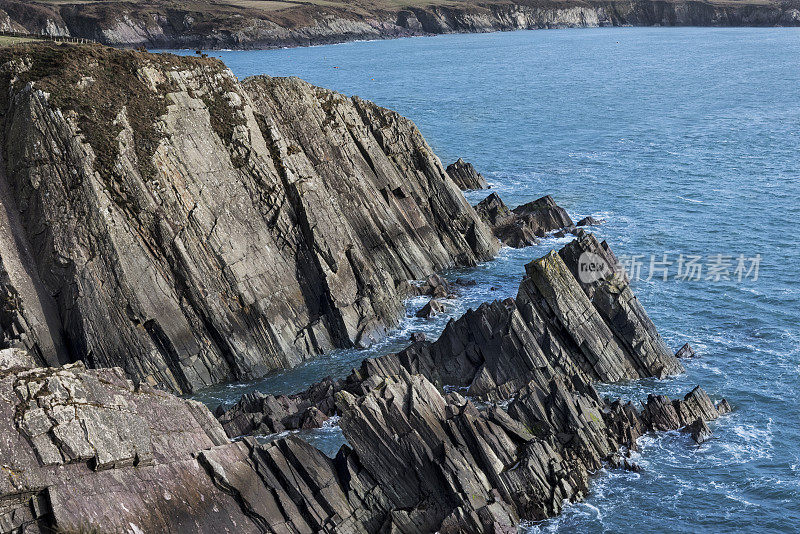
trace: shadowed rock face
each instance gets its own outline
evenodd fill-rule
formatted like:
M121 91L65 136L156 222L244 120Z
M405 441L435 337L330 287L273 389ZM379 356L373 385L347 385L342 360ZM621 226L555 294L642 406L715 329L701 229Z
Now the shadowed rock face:
M57 364L80 358L93 367L122 366L129 377L182 393L225 380L259 376L336 347L370 344L398 321L411 280L421 279L437 270L487 260L497 250L496 240L471 208L411 121L369 102L317 88L296 79L253 78L241 83L217 61L85 47L36 46L7 50L2 58L3 90L11 96L2 102L4 171L0 176L5 194L0 202L12 221L13 236L0 240L0 285L12 304L0 319L5 345L25 346L43 363Z

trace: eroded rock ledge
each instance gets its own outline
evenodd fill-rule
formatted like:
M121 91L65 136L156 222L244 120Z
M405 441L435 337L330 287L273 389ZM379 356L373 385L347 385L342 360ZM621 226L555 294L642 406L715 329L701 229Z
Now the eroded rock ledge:
M297 79L252 78L240 83L221 62L90 46L35 45L0 50L1 133L0 212L4 230L0 245L0 295L7 304L0 314L3 346L24 346L42 364L54 365L80 359L92 367L123 366L128 377L179 393L216 383L259 376L337 347L366 346L396 324L413 281L445 268L471 265L491 258L500 245L466 200L412 122L370 102L314 87Z

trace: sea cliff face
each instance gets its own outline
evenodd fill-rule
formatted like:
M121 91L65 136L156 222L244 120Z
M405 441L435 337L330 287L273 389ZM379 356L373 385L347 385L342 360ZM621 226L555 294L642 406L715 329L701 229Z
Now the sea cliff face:
M102 48L41 46L3 51L3 143L2 203L9 230L2 243L3 287L6 303L2 320L5 343L25 346L43 363L54 364L81 359L92 367L122 366L129 377L182 393L225 380L258 376L276 368L290 367L313 355L335 348L369 344L397 322L412 281L441 269L490 259L498 246L489 229L476 215L411 121L371 103L311 86L297 79L254 78L241 83L219 62Z
M39 1L0 0L0 30L89 38L109 45L175 48L264 48L321 44L357 40L454 33L466 33L548 28L613 26L777 26L795 26L800 24L800 11L796 2L742 2L638 0L631 2L603 1L539 1L533 0L473 2L431 2L426 5L412 3L374 2L363 5L357 2L337 4L325 3L282 4L259 6L234 0L196 5L192 8L180 3L161 2L157 4L116 2L78 3Z

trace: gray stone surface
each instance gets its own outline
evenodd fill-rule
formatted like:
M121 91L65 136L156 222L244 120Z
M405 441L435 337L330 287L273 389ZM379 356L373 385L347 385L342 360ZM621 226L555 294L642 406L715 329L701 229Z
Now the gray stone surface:
M32 86L11 83L2 147L5 163L3 208L11 214L6 225L0 212L0 260L8 275L0 288L20 298L20 311L0 319L6 346L26 346L40 362L56 364L78 357L92 367L121 366L130 377L180 393L223 381L260 376L273 369L290 367L335 347L366 346L380 338L401 318L410 280L420 280L440 269L471 265L490 258L499 246L486 225L476 215L411 121L366 101L317 88L299 80L262 77L239 82L221 63L87 47L29 47L25 61L8 63L3 69L52 69L54 54L87 66L83 82L63 73L64 83L92 83L92 73L130 60L143 88L126 98L163 102L165 113L144 126L130 117L124 105L115 120L120 132L109 140L117 153L100 154L80 131L82 115L53 106L54 97ZM147 162L141 160L145 135L160 135ZM75 98L92 99L93 87L85 87ZM102 90L129 91L130 87L113 87Z
M254 431L248 429L297 428L303 413L313 405L329 416L337 413L332 399L339 390L357 396L365 395L385 378L404 373L423 375L435 385L461 388L472 398L493 401L509 400L530 383L545 385L556 376L582 391L594 381L606 382L679 373L683 368L663 342L652 323L631 293L626 281L613 273L591 285L582 285L563 259L580 246L613 256L605 244L598 243L592 236L568 244L560 254L552 253L527 265L528 275L521 284L518 298L486 303L450 322L436 342L416 341L400 352L366 360L345 379L334 381L327 379L294 396L266 397L256 403L247 395L235 406L219 410L218 415L231 436ZM704 398L688 405L702 407L694 410L697 417L709 417L713 414ZM589 295L607 295L604 283L615 287L617 301L590 299ZM659 427L674 428L688 424L677 414ZM628 436L627 442L631 447L635 438Z
M644 432L684 428L699 443L711 436L706 423L731 409L723 399L717 407L699 386L678 401L652 394L640 411L632 404L600 399L591 382L663 375L665 369L681 369L671 352L652 349L661 345L644 311L629 304L595 304L610 282L621 296L630 290L617 274L583 285L567 266L579 246L613 258L607 246L587 237L529 264L518 298L488 303L450 323L435 343L419 339L399 353L367 360L345 380L326 379L295 395L246 394L233 408L218 410L219 423L200 403L177 398L143 384L135 388L120 369L88 370L80 363L60 368L10 369L0 375L0 447L8 477L0 480L0 524L7 530L210 532L514 532L521 519L538 520L558 514L565 503L582 499L588 492L590 476L605 464L631 470L639 468L621 456L624 447L633 451ZM340 426L348 442L333 459L295 437L280 437L263 446L246 435L315 427L334 414L341 415Z

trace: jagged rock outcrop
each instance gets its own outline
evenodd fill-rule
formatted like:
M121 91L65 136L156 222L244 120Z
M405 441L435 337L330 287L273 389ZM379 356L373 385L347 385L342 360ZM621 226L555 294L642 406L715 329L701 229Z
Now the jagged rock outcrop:
M416 312L415 316L419 318L424 318L429 319L445 311L445 306L441 302L436 299L431 299L421 308Z
M471 208L413 124L394 112L293 79L253 78L241 83L218 61L85 46L40 45L2 50L2 167L2 208L8 215L0 242L0 287L11 304L0 317L5 345L29 348L40 363L56 364L81 358L91 367L122 366L129 377L183 393L221 381L259 376L336 347L370 344L400 319L410 284L440 269L487 260L497 250L496 240Z
M456 184L460 189L465 190L488 189L489 185L483 176L475 170L472 164L464 161L460 158L454 163L449 165L446 169L447 174Z
M438 531L443 532L513 532L521 518L540 519L558 513L564 502L581 498L586 493L590 472L617 458L619 445L663 424L651 398L641 415L630 405L601 401L591 387L579 392L558 378L543 384L531 382L512 399L506 410L496 405L481 410L457 393L443 395L427 378L402 371L359 397L341 390L336 396L342 428L349 441L333 459L292 435L263 445L248 437L229 443L221 426L202 404L129 382L121 369L87 370L81 362L58 368L0 368L0 454L4 476L0 478L0 528L5 532L324 532L357 533ZM701 421L718 416L706 395L697 388L683 401L657 404Z
M731 410L726 400L715 405L699 386L679 401L651 394L640 412L633 404L601 399L591 383L663 375L682 370L633 295L608 246L589 235L529 264L517 298L488 303L450 323L437 341L416 340L402 352L368 360L344 380L323 379L301 394L274 396L251 392L231 409L217 411L218 422L204 406L126 380L122 369L88 370L80 363L59 368L29 369L33 359L14 348L0 353L0 416L0 449L9 477L0 483L0 524L5 530L48 531L56 530L244 532L514 532L521 520L539 520L557 514L566 503L586 496L591 474L606 464L635 470L639 468L622 456L646 432L683 428L698 444L711 436L707 422ZM316 427L329 415L340 414L340 425L347 442L333 459L292 436L260 444L246 434L274 434L289 429ZM589 253L609 263L603 277L586 281L580 277L581 256ZM443 385L464 389L468 399L456 392L442 393Z
M479 4L473 2L433 0L429 3L375 1L330 4L313 2L278 4L266 4L218 1L187 4L170 0L154 3L134 3L117 0L94 2L39 0L1 0L0 5L0 29L48 35L67 35L93 39L115 46L145 46L151 48L265 48L314 45L354 40L376 39L461 32L467 33L547 28L617 26L797 26L800 22L800 6L794 1L757 2L753 1L736 2L641 0L618 2L605 0L548 2L488 0Z
M347 378L333 382L326 380L297 395L297 409L286 411L286 402L270 396L255 407L244 399L220 414L226 429L230 421L248 421L247 425L236 423L233 436L261 427L272 428L277 420L286 429L285 421L300 421L303 412L313 405L329 416L336 412L331 397L342 390L355 395L364 395L383 379L404 372L423 375L436 385L464 388L469 397L496 401L510 398L532 381L543 385L558 376L574 386L600 381L610 382L656 376L661 377L682 372L682 366L663 341L631 290L627 280L619 269L609 268L605 277L587 284L581 281L578 272L582 252L590 252L616 266L616 259L606 245L590 235L571 242L558 253L553 252L529 264L517 298L487 303L448 323L438 340L416 342L400 352L366 360Z
M555 230L564 229L574 232L574 224L564 209L557 205L550 195L541 198L509 210L497 193L493 193L474 207L479 215L492 229L495 236L505 244L514 248L520 248L538 243L538 239Z

